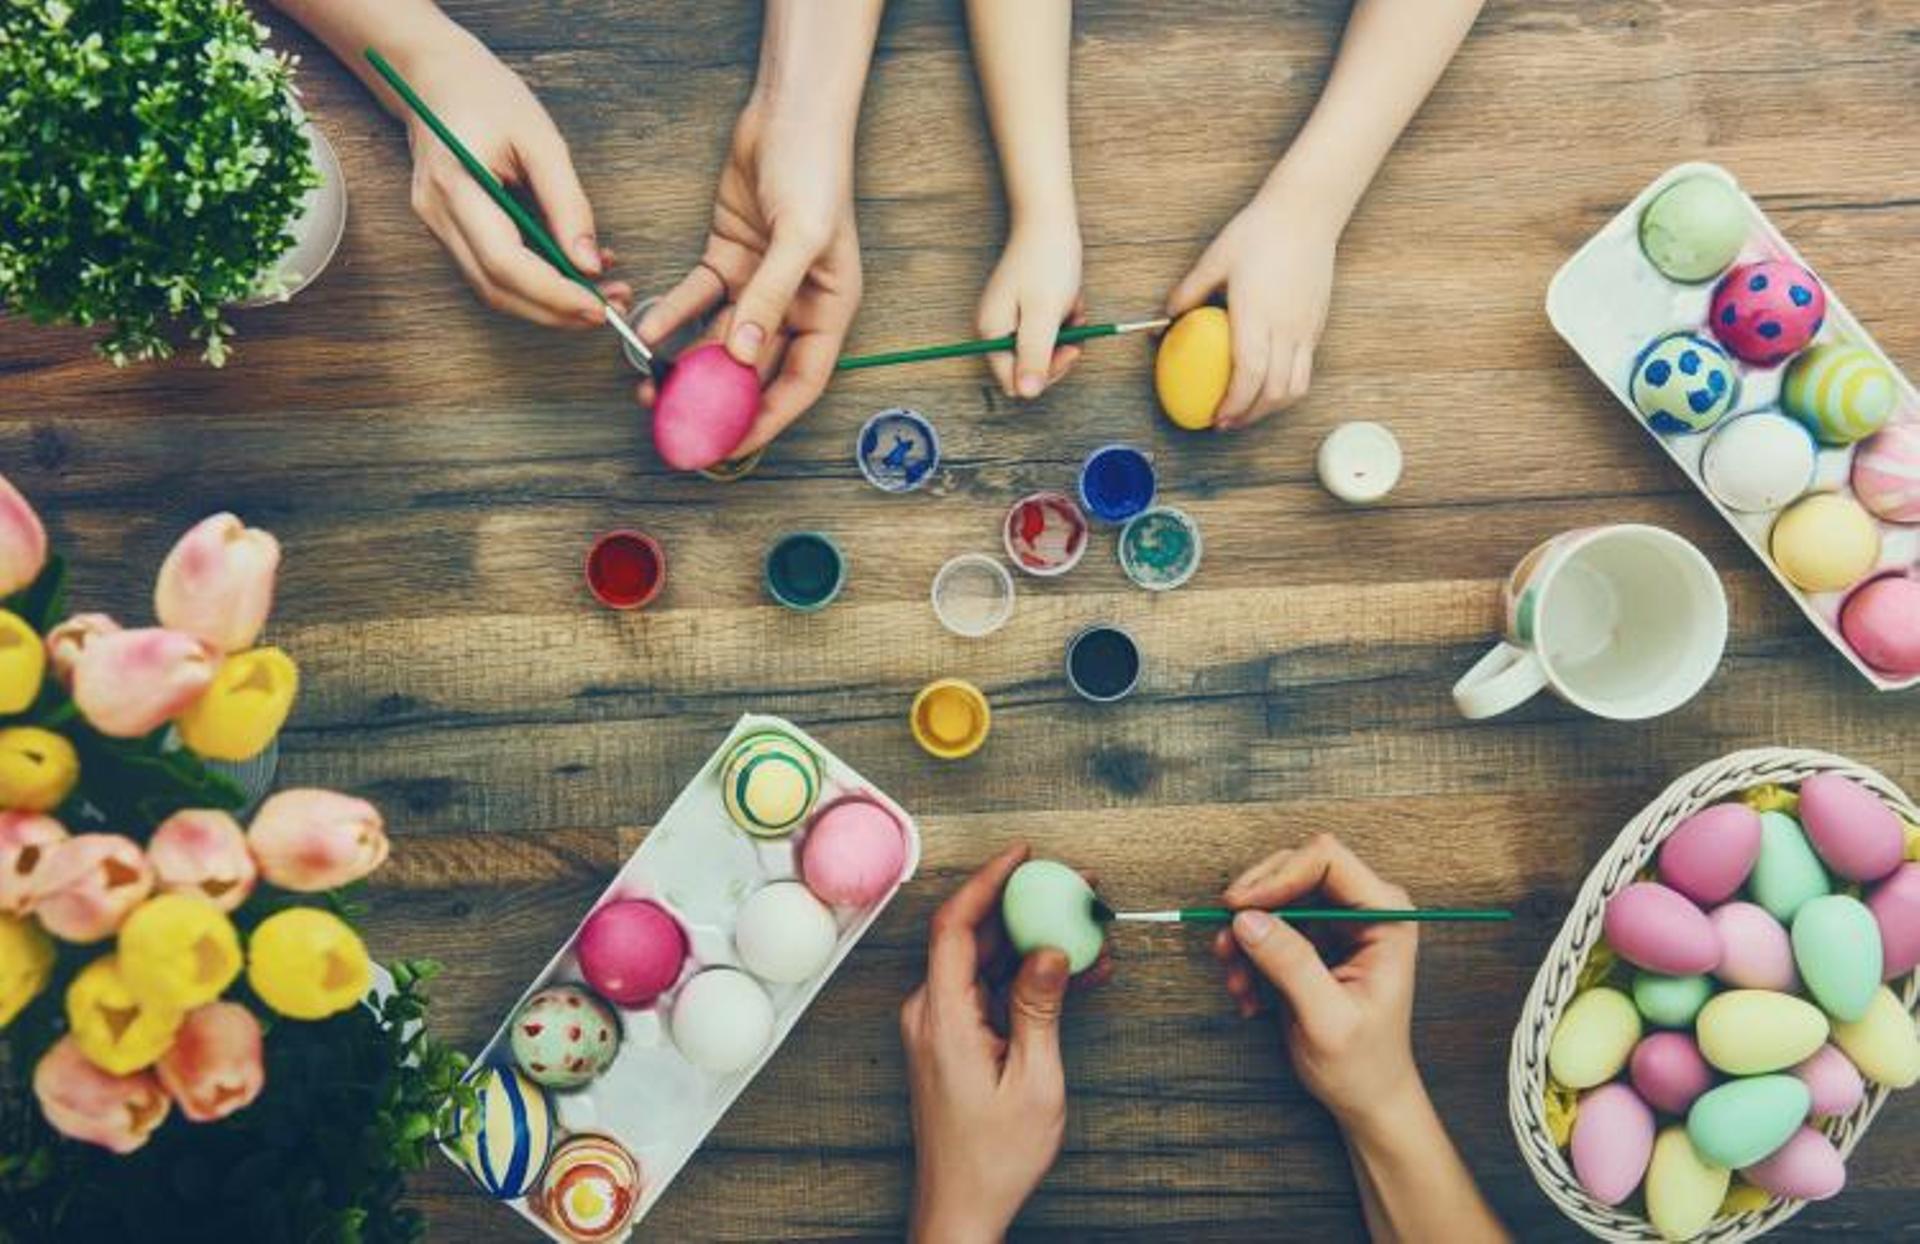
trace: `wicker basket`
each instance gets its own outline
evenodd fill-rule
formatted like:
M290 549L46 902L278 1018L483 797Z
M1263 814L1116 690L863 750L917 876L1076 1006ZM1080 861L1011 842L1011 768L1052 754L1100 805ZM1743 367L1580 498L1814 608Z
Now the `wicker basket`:
M1652 865L1657 849L1684 817L1749 788L1769 784L1788 786L1820 772L1836 772L1858 781L1893 806L1911 823L1920 824L1920 811L1901 789L1880 773L1832 754L1802 749L1766 748L1740 751L1697 768L1674 782L1628 824L1586 879L1529 992L1512 1043L1509 1071L1510 1119L1523 1156L1540 1187L1569 1218L1596 1237L1612 1241L1657 1241L1662 1238L1644 1218L1600 1204L1576 1182L1567 1155L1553 1141L1546 1119L1547 1051L1558 1020L1577 991L1577 982L1591 952L1601 943L1603 911L1609 898ZM1697 1239L1725 1244L1759 1237L1802 1209L1804 1202L1775 1198L1764 1208L1717 1219ZM1861 1139L1889 1094L1884 1086L1872 1086L1862 1103L1848 1115L1825 1121L1821 1128L1845 1157ZM1911 1012L1920 993L1920 973L1910 973L1901 990L1902 1001Z

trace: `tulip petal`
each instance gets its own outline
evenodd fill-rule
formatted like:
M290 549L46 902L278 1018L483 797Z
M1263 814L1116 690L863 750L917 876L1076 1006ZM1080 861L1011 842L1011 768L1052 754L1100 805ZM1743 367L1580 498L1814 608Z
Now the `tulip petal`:
M56 681L63 686L71 685L74 668L87 644L95 637L121 631L121 627L111 616L101 613L85 613L72 616L54 625L45 636L47 657Z
M71 943L90 944L115 934L129 913L150 895L153 883L153 871L138 844L121 835L87 833L70 837L48 848L47 857L36 873L30 900L36 917L49 932Z
M112 737L133 738L147 734L184 712L210 684L214 673L214 655L204 643L190 634L157 628L144 628L94 635L83 647L73 670L72 697L83 716L98 732Z
M271 796L256 813L247 838L263 877L275 886L296 892L311 893L337 888L361 879L379 867L388 857L390 846L379 811L369 802L333 791L294 788Z
M29 707L37 697L44 677L47 660L42 640L22 618L10 611L0 610L0 714L20 713Z
M50 848L69 836L58 820L43 814L19 811L0 812L0 914L25 915L32 910L35 877L45 862Z
M0 1030L4 1030L27 1004L45 988L55 962L56 950L47 935L31 920L24 917L0 914Z
M54 1129L73 1139L101 1146L123 1156L140 1148L167 1117L171 1105L157 1078L150 1073L111 1075L88 1062L71 1035L56 1041L36 1066L32 1084L44 1117Z
M219 513L202 520L180 538L162 564L155 586L155 611L163 626L195 635L223 653L245 649L254 642L270 614L280 554L279 544L268 531L247 527L232 513Z
M176 724L183 742L190 750L210 759L237 763L251 759L267 749L285 723L297 694L299 674L292 660L279 648L264 647L230 655L221 665L208 689L181 715Z
M32 584L46 563L47 540L43 525L33 508L5 476L0 475L0 596L8 596Z
M235 910L253 893L258 873L243 830L229 813L212 809L188 809L173 814L155 830L147 845L147 853L162 892L196 894L206 898L227 913Z
M16 726L0 729L0 807L29 812L46 812L58 807L71 791L79 776L78 753L65 737L39 727Z
M171 1047L154 1067L157 1078L188 1120L204 1123L221 1119L253 1103L265 1084L261 1025L249 1010L238 1003L219 1001L197 1008L186 1016Z

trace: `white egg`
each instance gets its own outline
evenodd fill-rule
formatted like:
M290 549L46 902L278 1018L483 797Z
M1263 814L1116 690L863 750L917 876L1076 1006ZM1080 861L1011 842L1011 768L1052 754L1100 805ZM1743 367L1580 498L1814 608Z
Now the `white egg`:
M702 971L687 982L674 1002L670 1028L676 1047L691 1064L716 1075L732 1074L750 1067L771 1041L774 1022L773 1004L763 988L749 975L734 968L716 967Z
M1811 435L1801 423L1777 412L1766 411L1742 416L1723 425L1710 439L1704 451L1700 470L1708 491L1729 509L1745 513L1768 512L1785 507L1813 485L1818 451Z
M734 930L734 947L743 966L760 979L776 983L797 983L814 977L825 967L837 946L838 932L831 910L798 881L782 881L769 884L752 895L740 908Z

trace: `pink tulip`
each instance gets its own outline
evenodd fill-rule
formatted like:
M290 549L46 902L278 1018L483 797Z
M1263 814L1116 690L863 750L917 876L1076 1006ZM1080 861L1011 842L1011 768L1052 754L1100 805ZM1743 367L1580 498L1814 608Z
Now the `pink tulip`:
M107 1148L121 1156L139 1149L167 1117L171 1105L157 1078L149 1071L119 1077L102 1071L86 1059L71 1036L64 1036L46 1051L34 1070L33 1088L48 1124L68 1137Z
M262 1051L262 1030L256 1018L244 1005L217 1000L188 1013L169 1048L154 1068L160 1083L190 1122L203 1123L219 1120L253 1103L266 1083Z
M4 476L0 476L0 596L9 595L31 584L38 576L46 561L47 539L41 521L29 503Z
M219 513L202 520L179 539L162 564L155 586L155 612L163 626L195 635L224 653L252 647L271 610L280 550L275 538L264 530L249 528L231 513Z
M114 934L131 910L146 899L154 886L153 870L137 842L121 835L83 832L52 845L36 873L29 901L36 916L47 931L69 942L86 944L100 941Z
M258 809L247 835L262 876L274 886L297 892L317 892L340 887L365 877L385 861L390 849L379 811L366 801L328 790L294 789L274 794Z
M259 873L240 825L227 812L210 809L186 809L172 815L155 830L146 849L161 892L183 892L205 897L226 912L235 911L253 891Z
M45 639L49 665L56 680L61 686L70 686L74 668L87 644L96 637L118 632L122 629L114 619L103 613L85 613L72 616L58 623L47 632Z
M33 905L34 879L46 862L51 848L68 837L67 831L58 821L48 815L15 811L0 812L0 912L17 916L29 914Z
M217 664L216 655L201 640L185 633L155 628L143 628L95 635L86 642L73 669L72 698L82 714L97 731L113 737L130 738L143 736L181 714L211 683Z

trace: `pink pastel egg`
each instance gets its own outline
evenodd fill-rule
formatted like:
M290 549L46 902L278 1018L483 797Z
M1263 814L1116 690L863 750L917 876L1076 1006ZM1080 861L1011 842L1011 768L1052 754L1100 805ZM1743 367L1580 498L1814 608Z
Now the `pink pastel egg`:
M1886 521L1905 524L1920 523L1920 420L1890 425L1859 445L1855 452L1851 474L1852 488L1862 505Z
M1742 1174L1752 1184L1777 1196L1806 1200L1824 1200L1837 1194L1846 1183L1844 1163L1835 1147L1823 1134L1803 1125L1782 1147L1758 1163L1743 1169Z
M686 352L675 361L660 384L653 415L653 437L658 453L667 464L679 470L702 470L731 457L749 431L759 407L761 391L755 370L734 360L721 343L709 343Z
M1826 309L1826 294L1817 279L1802 266L1787 260L1770 260L1738 265L1725 275L1715 289L1709 309L1709 328L1726 348L1743 361L1765 367L1776 365L1804 347L1819 332Z
M1900 575L1889 575L1867 581L1848 596L1840 612L1840 626L1847 643L1867 664L1888 675L1904 677L1920 673L1920 580Z
M1725 803L1709 807L1681 821L1661 847L1658 863L1659 880L1696 902L1708 906L1726 901L1744 884L1758 857L1762 836L1759 814L1742 803Z
M1636 966L1667 975L1697 975L1713 971L1720 961L1720 941L1711 923L1698 906L1674 889L1657 883L1641 882L1627 886L1608 901L1603 921L1605 940L1620 956Z
M1723 983L1736 988L1795 993L1801 988L1788 930L1766 910L1753 903L1735 902L1716 907L1708 916L1722 947L1720 962L1713 974Z
M1669 1115L1684 1116L1695 1100L1715 1084L1716 1077L1691 1035L1679 1031L1666 1030L1653 1033L1642 1039L1635 1048L1629 1062L1629 1077L1634 1088L1649 1105Z
M674 917L653 901L623 898L604 905L589 916L576 939L575 951L584 980L599 994L623 1008L647 1006L678 980L689 948L686 934Z
M1817 1119L1848 1114L1865 1098L1865 1082L1863 1076L1842 1051L1832 1044L1826 1044L1806 1059L1792 1068L1790 1073L1807 1085L1811 1101L1809 1114Z
M1876 922L1883 948L1884 971L1887 981L1902 976L1920 965L1920 864L1904 863L1888 877L1873 888L1867 899L1867 905Z
M840 800L817 813L801 843L801 877L815 895L830 904L861 907L870 906L886 895L902 876L907 856L904 833L894 814L870 799L854 797Z
M1901 822L1891 809L1869 790L1843 775L1828 772L1809 777L1801 783L1799 817L1812 847L1833 873L1850 881L1869 882L1885 876L1899 866L1904 856L1905 836Z
M1610 1083L1590 1091L1580 1099L1571 1138L1571 1158L1576 1178L1591 1196L1605 1205L1618 1205L1635 1191L1647 1171L1655 1137L1655 1122L1652 1110L1626 1084Z

